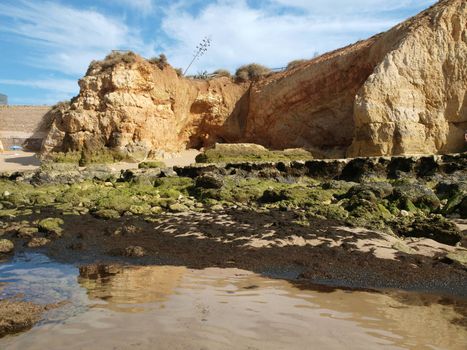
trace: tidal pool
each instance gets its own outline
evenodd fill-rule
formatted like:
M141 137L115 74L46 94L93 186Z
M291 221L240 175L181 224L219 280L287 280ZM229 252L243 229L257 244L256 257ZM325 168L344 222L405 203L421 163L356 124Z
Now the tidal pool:
M30 330L18 335L10 335L0 339L0 349L273 349L467 349L466 301L406 292L389 292L379 293L356 291L306 289L284 280L267 278L244 270L211 268L199 270L170 266L143 266L95 265L80 268L55 262L40 254L24 254L0 265L0 299L15 297L39 303L53 303L65 301L62 306L46 313L43 320Z

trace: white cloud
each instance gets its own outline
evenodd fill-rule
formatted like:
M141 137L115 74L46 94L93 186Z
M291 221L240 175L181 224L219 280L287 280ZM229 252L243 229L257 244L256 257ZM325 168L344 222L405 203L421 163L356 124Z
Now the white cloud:
M7 85L22 86L40 89L58 92L61 92L65 94L73 94L77 92L78 86L77 81L72 79L48 79L26 80L0 79L0 84Z
M257 62L272 67L281 67L294 59L311 58L314 52L322 53L348 44L385 30L399 22L402 18L376 16L379 7L372 6L375 12L370 14L359 14L359 6L371 0L352 1L355 15L339 14L340 8L335 5L333 14L316 16L310 13L300 14L278 12L276 8L265 7L260 9L251 8L245 0L219 0L207 6L195 16L182 8L182 2L176 3L172 9L168 10L162 24L164 30L177 44L170 43L164 48L172 64L185 68L192 56L193 50L201 39L209 34L212 38L212 46L204 57L199 60L189 72L193 74L199 70L221 68L233 69L244 63ZM306 5L311 3L325 5L330 8L334 1L276 0L291 5ZM337 2L344 4L347 1L341 0Z
M67 74L78 75L84 74L91 60L102 57L113 49L132 49L139 52L152 54L152 51L147 52L146 47L138 32L131 29L122 21L102 14L93 10L82 10L51 2L45 2L39 3L27 0L18 0L13 3L7 1L0 4L0 18L5 17L12 21L6 25L0 25L0 31L16 35L19 39L27 43L29 52L25 62L43 68L57 70Z

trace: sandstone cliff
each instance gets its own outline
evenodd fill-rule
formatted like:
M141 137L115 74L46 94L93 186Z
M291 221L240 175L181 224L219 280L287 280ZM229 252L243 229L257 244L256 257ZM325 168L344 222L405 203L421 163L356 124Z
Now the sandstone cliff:
M187 147L199 147L211 144L221 139L235 133L235 125L225 121L237 113L236 106L247 88L247 84L236 84L229 78L224 77L210 80L192 80L178 77L176 71L168 65L161 68L136 55L128 54L115 54L111 62L105 61L92 63L85 77L79 81L80 94L67 105L59 105L53 112L55 120L43 146L44 153L56 151L98 150L103 147L108 147L130 155L156 155L160 151L175 152Z
M205 81L180 78L170 66L161 69L138 56L111 64L104 62L91 64L88 74L80 81L81 92L68 107L57 110L52 129L44 144L44 151L94 149L105 146L128 153L143 152L177 151L183 148L209 146L216 142L252 142L276 149L304 147L319 155L332 157L460 152L465 146L463 134L467 127L467 2L463 0L442 0L430 8L387 32L339 50L334 51L280 73L272 74L255 82L236 83L226 76Z
M463 134L467 129L467 2L463 0L444 0L423 13L385 33L380 39L379 47L384 47L387 52L358 92L355 100L353 117L355 124L354 140L348 154L352 156L361 155L374 155L460 152L465 147Z

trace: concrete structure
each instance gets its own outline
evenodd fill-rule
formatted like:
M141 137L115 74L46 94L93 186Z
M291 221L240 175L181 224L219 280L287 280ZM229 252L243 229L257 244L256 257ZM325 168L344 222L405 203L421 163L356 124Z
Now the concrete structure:
M0 105L8 105L8 96L0 93Z
M43 140L48 131L50 123L50 117L49 113L51 106L0 106L0 141L3 145L4 149L7 150L13 146L21 146L24 150L39 151Z

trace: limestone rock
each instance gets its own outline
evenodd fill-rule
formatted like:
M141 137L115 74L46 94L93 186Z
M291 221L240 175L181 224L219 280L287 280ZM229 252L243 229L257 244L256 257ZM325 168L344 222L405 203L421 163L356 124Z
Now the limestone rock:
M246 84L235 84L231 79L223 77L207 81L190 79L178 77L175 70L168 65L162 69L134 54L128 63L123 55L121 61L114 62L109 67L107 62L93 62L84 78L79 81L80 93L67 108L54 110L54 121L50 132L43 145L43 153L59 151L97 150L103 147L109 147L136 161L140 161L161 151L176 152L188 146L200 147L212 144L224 134L223 126L228 118L235 114L235 106L248 87Z
M43 152L89 150L109 147L137 161L164 152L175 152L185 148L209 147L218 142L251 142L274 149L305 148L316 157L338 158L342 157L463 152L465 148L464 133L467 129L467 2L463 0L441 0L432 7L386 32L307 61L281 72L268 75L255 81L238 83L227 77L199 80L179 77L169 65L162 69L136 55L92 63L85 77L80 80L80 93L69 105L54 109L51 130L43 145Z
M385 155L459 152L465 148L464 133L467 129L467 3L463 0L443 0L426 11L382 35L373 50L384 47L386 52L364 84L358 90L354 106L354 121L355 125L354 140L348 152L348 156Z
M429 9L386 32L350 46L326 54L292 69L263 79L253 84L250 91L249 113L246 119L246 139L250 142L257 142L272 148L303 147L310 149L315 156L334 157L347 157L365 156L462 152L465 146L463 134L467 127L467 3L463 0L442 0Z

